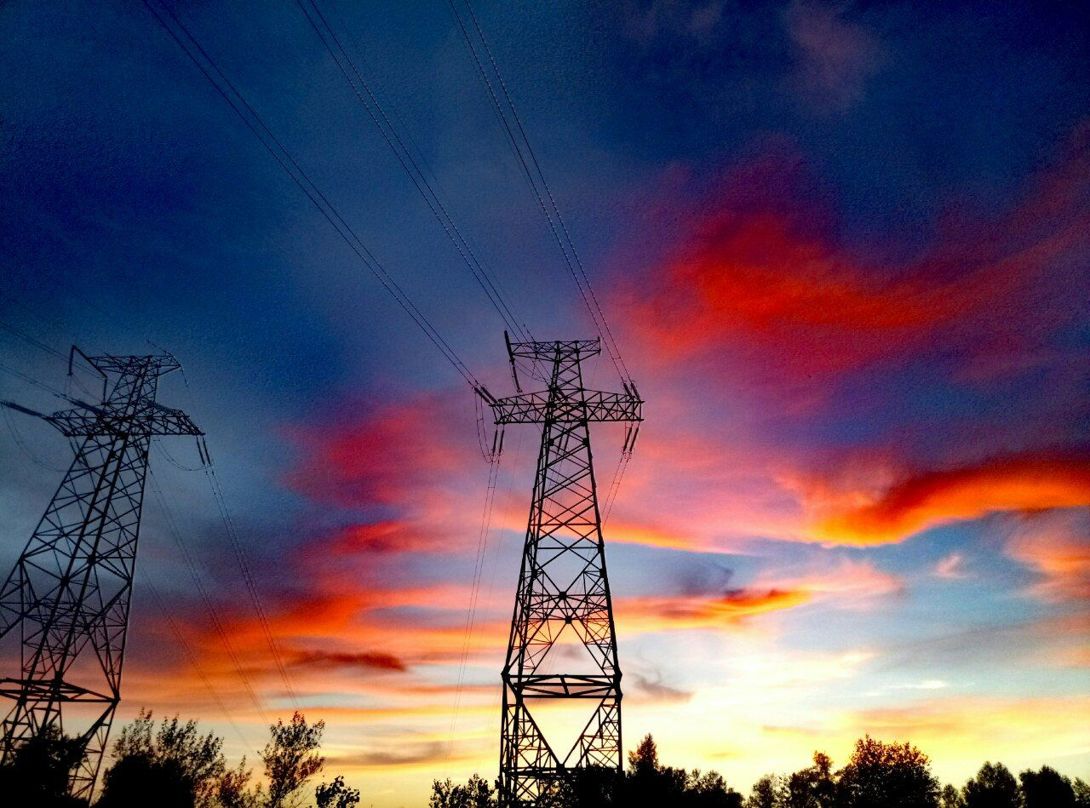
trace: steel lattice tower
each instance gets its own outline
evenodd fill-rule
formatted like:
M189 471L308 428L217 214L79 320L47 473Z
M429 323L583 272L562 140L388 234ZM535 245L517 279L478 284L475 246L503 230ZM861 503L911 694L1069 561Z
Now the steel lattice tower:
M499 785L501 804L508 808L541 805L565 779L567 770L586 767L621 768L621 679L590 440L590 422L640 422L642 403L635 388L626 383L624 394L586 390L583 384L581 362L601 352L598 340L507 343L513 370L520 358L548 371L548 389L524 394L514 373L518 395L498 400L482 390L498 425L536 423L544 425L504 672ZM587 706L585 724L571 748L553 748L533 711L546 700L566 700ZM630 427L624 448L628 451L635 432Z
M72 775L71 790L74 795L91 798L119 696L142 504L151 438L157 435L202 435L186 414L155 402L159 377L181 367L171 355L84 357L103 377L103 403L55 413L44 418L66 436L78 440L73 462L0 593L0 637L20 637L20 676L0 678L0 694L15 701L3 722L2 759L8 762L19 744L53 726L63 732L65 714L91 718L91 725L80 735L88 755Z

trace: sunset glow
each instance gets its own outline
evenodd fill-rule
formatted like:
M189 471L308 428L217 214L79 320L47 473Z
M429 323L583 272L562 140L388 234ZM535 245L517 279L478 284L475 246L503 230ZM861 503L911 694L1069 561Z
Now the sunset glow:
M928 753L941 780L961 786L987 760L1090 779L1090 88L1090 20L1082 6L777 3L758 6L644 2L475 4L589 277L646 408L633 459L621 466L622 426L592 425L599 503L625 469L604 527L624 693L624 749L653 732L664 763L719 771L741 792L765 772L792 773L824 749L840 767L859 736L910 741ZM542 428L507 425L491 509L486 508L493 426L474 393L142 7L3 3L1 186L0 399L46 413L93 394L96 376L66 377L69 345L118 354L170 349L186 369L161 381L157 401L187 411L203 430L263 611L257 611L191 437L153 441L117 729L146 706L160 716L179 714L221 734L232 766L264 745L267 723L298 710L327 722L326 763L376 808L425 805L432 779L497 776L502 670ZM296 8L176 3L178 11L418 308L494 396L515 393L501 319ZM593 338L596 330L444 4L323 2L422 160L453 219L537 339ZM72 457L67 441L42 420L6 408L0 439L0 567L11 569ZM622 389L607 353L589 364L588 388Z

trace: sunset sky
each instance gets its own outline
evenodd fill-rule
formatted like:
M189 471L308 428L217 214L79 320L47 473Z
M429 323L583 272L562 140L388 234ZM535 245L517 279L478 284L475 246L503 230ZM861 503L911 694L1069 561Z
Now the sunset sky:
M741 792L764 772L798 770L821 748L840 766L857 736L911 741L931 755L939 778L961 785L986 759L1090 778L1090 5L1075 3L481 3L473 5L645 406L646 422L605 529L623 678L625 749L651 731L667 764L718 770ZM508 428L473 620L467 625L489 468L479 449L473 392L353 254L141 3L0 4L0 398L51 412L64 404L13 371L63 389L67 363L38 346L117 354L174 351L186 370L163 381L160 402L185 409L204 430L295 699L279 673L191 439L162 439L152 452L119 722L145 707L220 731L232 763L264 745L267 721L299 710L326 723L327 772L343 774L374 807L424 806L431 779L497 774L501 670L540 433L537 426ZM501 321L296 4L178 3L175 12L468 367L498 396L513 393ZM516 316L541 339L592 338L594 326L503 132L447 2L319 0L322 9L426 170L454 222L502 286ZM0 427L0 567L10 570L71 459L67 442L46 424L8 410ZM594 427L599 486L614 479L624 431ZM591 365L591 387L621 389L606 357ZM217 611L213 620L194 582L187 556Z

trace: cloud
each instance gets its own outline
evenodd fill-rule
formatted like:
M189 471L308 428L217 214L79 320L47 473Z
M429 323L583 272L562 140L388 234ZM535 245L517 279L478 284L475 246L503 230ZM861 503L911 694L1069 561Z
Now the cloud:
M851 106L863 97L866 83L882 64L883 55L879 40L864 27L845 19L846 6L807 0L794 0L784 12L784 24L795 54L796 64L793 82L800 99L807 107L821 111L841 111Z
M331 757L328 762L342 767L363 768L430 765L447 759L449 752L447 745L437 742L401 745L396 751L376 751L357 754Z
M1090 505L1090 460L1084 451L1066 450L1062 451L997 456L975 464L951 469L925 472L904 479L871 497L859 492L854 496L865 501L849 507L841 507L818 522L815 533L818 538L836 543L868 545L899 541L934 526L961 520L975 519L991 513L1007 511L1030 511Z
M670 631L700 629L725 629L741 623L754 616L796 607L810 601L810 593L799 590L769 589L765 590L733 589L715 596L692 597L680 596L668 597L648 596L624 598L617 602L618 621L623 631Z
M626 694L629 702L636 701L644 703L686 703L694 696L693 692L669 686L663 683L661 672L651 676L636 672L627 674L626 680L634 683L634 687L626 687Z
M626 597L616 600L619 628L626 633L637 632L727 629L740 626L760 616L818 603L834 608L853 609L864 607L877 598L899 595L904 587L900 579L865 562L842 559L830 568L796 575L782 575L773 571L767 572L745 587L725 589L717 592L692 589L678 595Z
M379 670L403 672L407 670L406 664L398 657L392 654L380 652L355 652L303 651L295 654L291 662L293 666L319 668L339 668Z
M941 559L936 565L933 574L939 578L949 580L963 579L968 576L964 569L964 557L962 553L954 552Z
M1030 588L1029 593L1047 602L1090 605L1090 513L1083 509L1030 514L1018 520L1006 541L1006 552L1008 556L1032 569L1038 577L1038 581Z
M1090 284L1083 269L1090 247L1090 125L1078 126L1050 164L1022 188L1020 195L999 214L954 216L940 228L934 242L912 259L892 263L884 256L904 252L895 244L870 243L865 251L846 247L839 236L841 226L833 198L794 143L771 137L757 155L729 169L705 196L680 215L685 225L660 262L617 294L617 304L628 311L626 338L662 372L673 372L681 362L689 371L714 372L737 391L758 384L781 396L816 398L849 373L932 357L935 372L980 383L1045 365L1058 374L1087 364L1081 353L1050 342L1057 331L1077 321Z
M427 496L462 479L465 470L481 459L465 429L442 428L463 421L454 404L462 399L445 391L442 395L423 395L370 405L344 402L336 409L308 423L287 426L282 431L300 453L299 460L285 478L290 488L319 502L345 506L395 505L408 508L418 503L428 504Z

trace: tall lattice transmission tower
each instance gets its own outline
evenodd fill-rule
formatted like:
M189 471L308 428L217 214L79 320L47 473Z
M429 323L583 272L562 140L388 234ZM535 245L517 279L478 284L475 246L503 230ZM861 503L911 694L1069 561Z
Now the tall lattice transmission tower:
M518 395L497 400L482 390L498 425L540 423L543 430L504 672L499 785L501 804L507 808L541 805L568 776L569 770L586 767L621 768L621 680L597 489L592 460L589 425L593 422L627 422L624 452L630 452L642 414L642 402L634 386L626 382L623 394L594 391L584 388L582 363L600 352L599 340L507 343ZM551 744L541 719L550 707L565 707L563 719L574 718L582 728L571 746ZM547 390L523 393L516 368L518 360L530 360L548 382Z
M43 417L76 444L72 463L0 593L0 638L19 637L20 675L0 677L0 694L15 701L3 721L2 760L8 762L20 744L53 728L63 732L66 718L90 725L78 735L85 744L87 756L73 774L70 788L74 795L91 798L119 696L143 496L151 438L157 435L202 435L188 415L155 402L160 377L181 367L171 355L129 356L83 356L103 378L103 401Z

